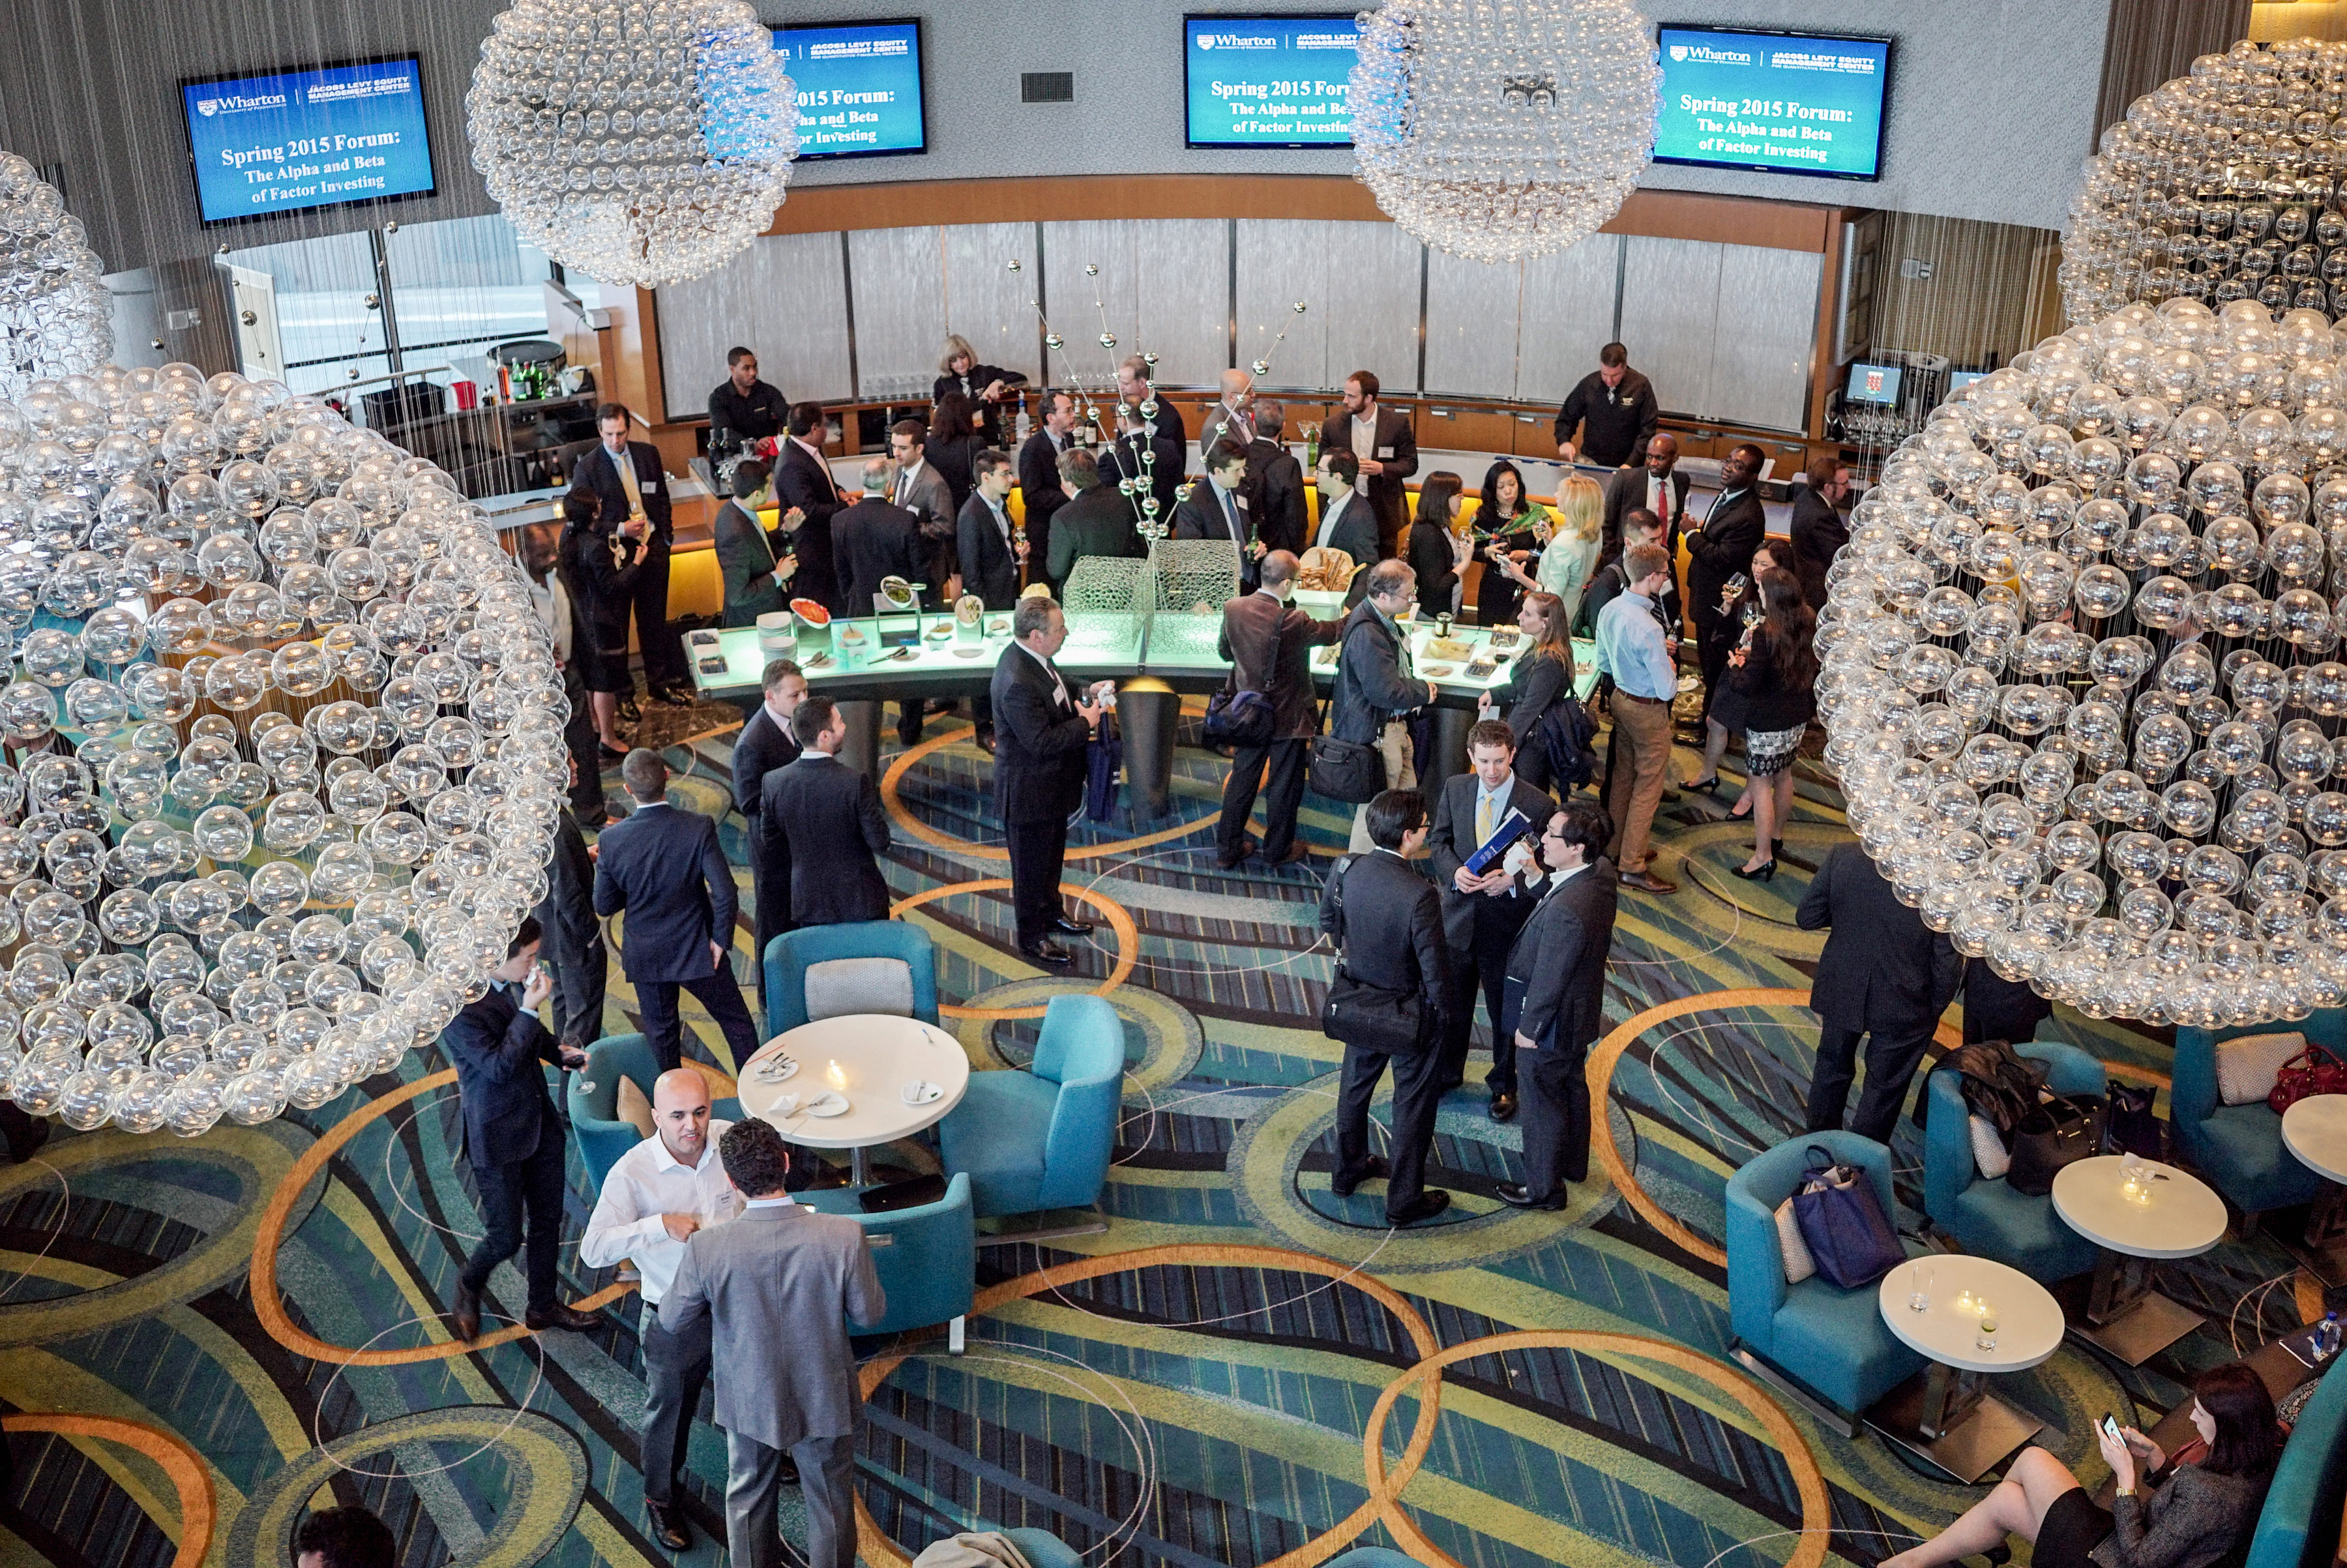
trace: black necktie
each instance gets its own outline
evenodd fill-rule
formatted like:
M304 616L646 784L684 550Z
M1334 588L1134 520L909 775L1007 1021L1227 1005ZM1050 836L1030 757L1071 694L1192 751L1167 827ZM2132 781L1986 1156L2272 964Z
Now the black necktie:
M1215 487L1216 493L1221 504L1233 539L1244 549L1245 541L1235 510L1231 493Z

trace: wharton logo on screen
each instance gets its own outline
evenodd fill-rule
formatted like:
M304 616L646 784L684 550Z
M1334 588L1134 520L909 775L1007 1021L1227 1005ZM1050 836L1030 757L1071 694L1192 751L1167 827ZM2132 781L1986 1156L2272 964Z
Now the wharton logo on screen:
M1674 63L1683 63L1690 59L1701 64L1747 66L1754 63L1753 55L1745 51L1718 49L1706 45L1672 45L1667 51Z
M200 114L208 118L224 113L237 113L285 108L286 98L282 92L255 95L233 95L199 99L196 106Z
M1218 48L1228 50L1276 50L1280 45L1276 36L1241 35L1233 33L1214 34L1202 33L1196 36L1195 44L1202 50Z

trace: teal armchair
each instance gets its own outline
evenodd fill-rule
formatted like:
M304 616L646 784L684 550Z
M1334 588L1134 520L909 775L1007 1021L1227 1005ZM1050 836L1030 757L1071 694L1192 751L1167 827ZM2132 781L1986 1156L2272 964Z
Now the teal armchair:
M2267 1493L2244 1568L2331 1568L2341 1547L2342 1504L2347 1504L2347 1378L2333 1367L2303 1410L2287 1442Z
M2321 1044L2347 1055L2347 1009L2321 1009L2296 1025L2267 1023L2210 1030L2180 1026L2177 1029L2169 1109L2178 1153L2246 1215L2311 1202L2321 1189L2324 1179L2291 1154L2281 1142L2280 1116L2261 1102L2235 1106L2223 1104L2218 1085L2215 1049L2219 1042L2240 1035L2295 1028L2304 1033L2311 1044Z
M1775 1211L1801 1184L1809 1167L1808 1151L1813 1144L1829 1151L1836 1161L1866 1171L1888 1215L1896 1215L1887 1147L1853 1132L1832 1131L1794 1137L1756 1156L1737 1171L1726 1186L1726 1234L1730 1311L1735 1358L1775 1382L1787 1382L1829 1408L1846 1433L1856 1434L1858 1415L1925 1366L1925 1358L1896 1339L1883 1322L1875 1284L1846 1292L1818 1275L1793 1285L1787 1282Z
M1097 995L1061 995L1049 1000L1031 1070L972 1073L964 1098L940 1124L940 1149L946 1172L969 1174L979 1218L1093 1205L1104 1184L1121 1110L1125 1051L1122 1025L1110 1003Z
M912 1017L935 1026L939 1022L934 945L925 930L906 922L883 920L811 927L778 935L770 941L763 957L768 1040L813 1020L846 1014L889 1014Z
M1961 1073L1937 1071L1929 1078L1925 1150L1925 1207L1932 1222L1965 1250L2008 1265L2050 1283L2094 1269L2099 1248L2058 1217L2050 1196L2033 1196L2012 1190L2006 1180L1981 1178L1970 1137L1968 1107L1963 1098ZM2048 1087L2058 1093L2099 1095L2106 1091L2106 1076L2099 1061L2075 1047L2053 1041L2017 1044L2016 1053L2045 1062Z
M928 1204L877 1214L861 1210L858 1191L846 1188L815 1188L794 1195L804 1205L856 1218L864 1229L887 1305L881 1321L868 1325L850 1320L851 1330L859 1334L895 1334L942 1323L948 1324L950 1350L957 1355L963 1350L965 1320L974 1300L977 1252L970 1182L966 1174L954 1175L943 1198Z
M643 1138L633 1125L618 1118L617 1108L620 1079L628 1077L650 1099L661 1068L645 1035L634 1033L601 1038L588 1048L586 1067L571 1073L565 1101L573 1135L594 1189L599 1191L611 1168ZM738 1122L747 1115L738 1099L729 1097L713 1102L712 1117Z

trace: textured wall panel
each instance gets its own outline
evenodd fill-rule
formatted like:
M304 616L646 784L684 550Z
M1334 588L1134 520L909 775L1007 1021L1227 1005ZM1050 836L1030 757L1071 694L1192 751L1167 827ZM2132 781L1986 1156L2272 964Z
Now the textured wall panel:
M762 374L792 400L839 401L853 398L847 343L846 283L837 233L761 238L712 274L657 290L662 373L670 418L692 418L705 415L707 392L725 377L724 352L736 342L753 348L760 356Z
M1624 237L1598 233L1561 252L1530 260L1525 263L1514 396L1523 399L1561 404L1574 384L1597 366L1597 352L1613 338ZM1636 344L1631 344L1634 364L1640 364Z
M1803 427L1811 367L1822 258L1816 254L1729 244L1722 251L1709 416L1790 431Z
M1435 251L1430 253L1427 295L1425 389L1432 393L1512 395L1518 375L1519 313L1523 303L1523 264L1485 265Z
M856 357L859 395L863 397L927 395L946 330L945 275L939 228L854 231L848 236L849 275L855 307Z
M1225 223L1214 220L1052 222L1043 225L1046 303L1052 327L1067 340L1064 360L1055 355L1051 379L1064 383L1070 361L1081 383L1096 391L1112 384L1113 364L1131 353L1156 353L1159 379L1174 385L1211 384L1227 364L1228 271ZM1114 349L1101 348L1103 310ZM1098 276L1086 275L1086 266L1098 266Z
M1038 379L1040 336L1034 304L1037 272L1036 228L1031 222L948 226L943 230L946 330L967 337L985 363L1024 373L1031 382ZM1005 263L1016 258L1022 271L1011 273Z
M1724 246L1716 242L1627 237L1623 282L1620 331L1633 364L1651 379L1663 411L1711 418L1715 324ZM1595 367L1593 354L1580 374Z
M1237 361L1243 366L1267 355L1273 363L1266 386L1326 392L1327 343L1330 322L1328 307L1329 242L1333 231L1356 225L1242 220L1235 223ZM1304 315L1295 315L1291 304L1300 299L1308 306Z
M1309 302L1326 320L1322 384L1336 392L1353 370L1367 369L1378 376L1382 387L1396 393L1415 392L1419 384L1419 340L1424 246L1392 224L1382 222L1329 222L1315 226L1327 234L1327 270L1323 298Z

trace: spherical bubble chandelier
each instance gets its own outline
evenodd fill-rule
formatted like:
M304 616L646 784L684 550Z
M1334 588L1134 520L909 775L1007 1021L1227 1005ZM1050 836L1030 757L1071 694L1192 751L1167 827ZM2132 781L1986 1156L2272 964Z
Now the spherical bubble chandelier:
M1648 26L1629 0L1393 0L1364 15L1348 94L1358 176L1400 228L1432 247L1473 261L1503 262L1565 249L1593 232L1620 209L1647 161L1655 133L1658 72Z
M2285 1018L2347 1002L2347 332L2320 312L2184 300L2130 305L2048 340L1957 394L1888 457L1831 569L1819 626L1819 703L1855 832L1899 894L1964 953L2089 1015L2207 1027Z
M67 212L59 191L38 178L31 163L13 153L0 152L0 396L14 396L39 378L84 374L105 363L112 354L111 298L101 279L102 266L88 247L81 222Z
M2185 77L2168 81L2130 106L2123 121L2106 129L2065 223L2059 278L2068 321L2090 322L2127 302L2193 296L2215 306L2247 297L2277 311L2298 307L2347 313L2347 218L2334 187L2347 162L2347 136L2337 119L2347 90L2347 45L2302 38L2263 46L2241 40L2226 54L2199 56Z
M466 98L469 139L490 193L527 242L606 283L651 286L694 277L718 265L766 229L780 203L798 141L795 87L747 0L524 0L496 17Z
M433 1038L463 1003L480 996L520 921L546 890L544 867L567 783L562 682L524 582L486 519L441 471L281 384L176 364L38 381L0 408L0 621L10 662L0 700L0 1095L75 1127L200 1134L224 1116L248 1125L324 1102Z

